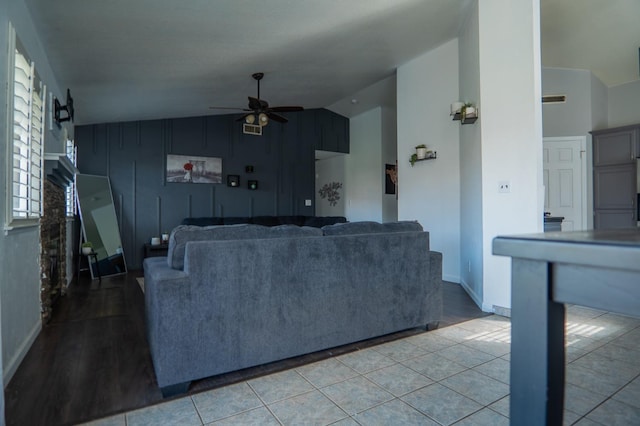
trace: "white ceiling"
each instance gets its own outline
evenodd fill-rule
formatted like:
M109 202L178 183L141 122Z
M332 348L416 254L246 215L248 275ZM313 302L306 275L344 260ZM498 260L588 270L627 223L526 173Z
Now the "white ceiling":
M606 86L610 87L640 80L640 0L541 0L541 58L543 66L549 67L583 69L591 70Z
M113 0L100 2L81 0L26 0L61 87L69 87L74 98L77 124L205 115L230 111L210 110L209 106L246 107L248 96L256 96L256 85L250 74L264 71L260 96L272 105L301 105L307 108L329 107L350 117L384 100L393 102L395 68L409 60L456 37L470 0L149 0ZM544 66L591 69L608 87L638 79L638 50L640 35L640 0L542 0L542 61ZM376 82L372 90L362 91Z

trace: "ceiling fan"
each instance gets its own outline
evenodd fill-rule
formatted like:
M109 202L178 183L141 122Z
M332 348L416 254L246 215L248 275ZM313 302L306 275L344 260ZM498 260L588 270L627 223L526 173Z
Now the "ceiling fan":
M236 121L244 120L248 124L253 124L255 123L261 126L265 126L269 121L270 119L282 123L286 123L289 119L277 113L282 112L291 112L302 111L305 109L300 106L283 106L269 107L268 102L260 98L260 80L264 77L264 73L255 73L251 75L257 82L257 97L248 96L248 108L211 107L211 109L233 109L245 111L246 113Z

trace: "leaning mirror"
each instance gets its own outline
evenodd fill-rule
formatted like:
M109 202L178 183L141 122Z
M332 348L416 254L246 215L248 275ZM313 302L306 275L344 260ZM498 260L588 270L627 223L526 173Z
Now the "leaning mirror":
M92 253L86 257L90 267L92 279L117 274L126 273L126 267L109 179L105 176L76 174L76 189L84 240L92 245Z

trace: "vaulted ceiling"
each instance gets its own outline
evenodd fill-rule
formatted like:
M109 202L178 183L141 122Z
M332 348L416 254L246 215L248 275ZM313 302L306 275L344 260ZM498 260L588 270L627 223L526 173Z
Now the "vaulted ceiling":
M76 108L76 124L204 115L230 111L210 110L209 106L246 107L248 96L256 96L256 85L250 74L264 71L265 76L261 83L261 96L272 105L301 105L307 108L326 107L394 74L397 66L457 36L471 0L243 0L135 0L114 0L99 2L80 0L25 0L32 14L53 69L63 89L71 88ZM591 69L607 86L638 80L638 46L640 42L640 26L635 21L640 14L640 0L541 0L542 60L544 66ZM363 110L380 99L366 99L350 111ZM393 89L382 83L377 96L389 96Z

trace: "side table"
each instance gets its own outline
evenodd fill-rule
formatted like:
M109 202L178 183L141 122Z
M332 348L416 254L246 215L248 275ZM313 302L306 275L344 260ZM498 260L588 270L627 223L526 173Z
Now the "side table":
M168 250L168 243L164 243L155 245L148 243L144 243L144 258L151 257L167 256Z

